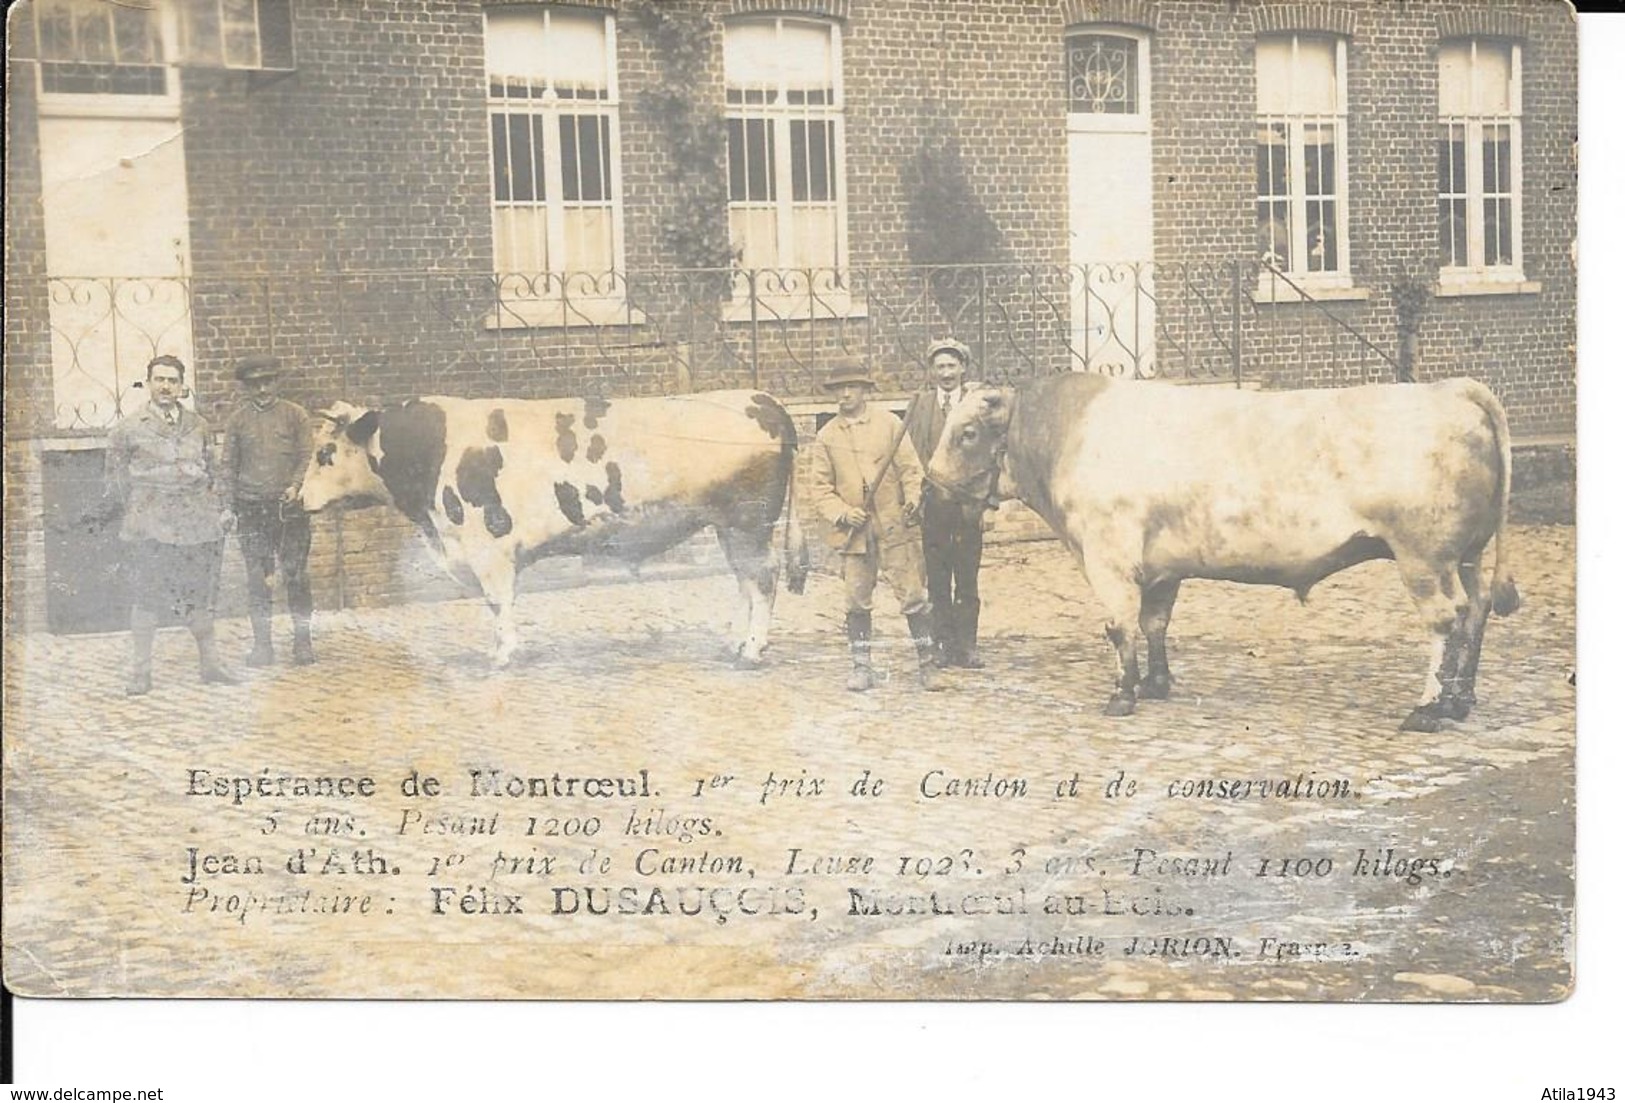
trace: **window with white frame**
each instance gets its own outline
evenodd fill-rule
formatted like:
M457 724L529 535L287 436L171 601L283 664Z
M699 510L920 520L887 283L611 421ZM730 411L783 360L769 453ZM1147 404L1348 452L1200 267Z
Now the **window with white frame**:
M613 15L588 9L529 5L486 11L486 58L492 166L494 254L497 273L521 276L537 296L569 294L610 295L622 266L623 247L618 164L619 114Z
M1439 56L1438 208L1441 279L1521 279L1521 49L1516 43L1478 38L1442 43Z
M1259 36L1257 43L1257 221L1259 254L1264 263L1309 286L1348 286L1350 272L1347 251L1347 152L1346 41L1340 37L1302 33Z
M730 21L724 40L730 238L736 265L748 269L838 269L845 262L845 232L841 62L841 44L838 24L784 17Z
M39 88L44 96L126 96L169 97L171 93L165 41L164 11L156 1L115 3L105 0L35 0L33 7L39 62Z
M46 110L118 114L149 109L155 113L174 108L178 101L172 71L175 63L242 69L289 69L293 68L292 0L33 0L32 14L38 51L39 87Z

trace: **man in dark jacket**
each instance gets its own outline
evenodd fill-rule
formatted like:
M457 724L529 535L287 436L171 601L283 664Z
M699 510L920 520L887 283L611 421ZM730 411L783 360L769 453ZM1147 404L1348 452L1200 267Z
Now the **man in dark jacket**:
M983 501L966 501L928 483L924 490L921 527L928 596L932 605L939 665L982 668L977 646L980 603L978 579L983 547ZM970 356L968 348L957 340L947 339L934 342L926 352L933 383L914 397L905 418L915 449L926 465L938 446L948 411L964 399Z
M302 666L315 662L311 634L312 595L306 566L312 538L309 517L297 502L299 485L312 450L310 416L304 408L277 395L280 365L272 356L253 356L239 361L235 373L248 398L229 418L225 432L225 482L235 515L247 577L247 590L254 643L246 661L249 666L268 666L275 660L271 633L272 583L280 567L294 629L293 662Z

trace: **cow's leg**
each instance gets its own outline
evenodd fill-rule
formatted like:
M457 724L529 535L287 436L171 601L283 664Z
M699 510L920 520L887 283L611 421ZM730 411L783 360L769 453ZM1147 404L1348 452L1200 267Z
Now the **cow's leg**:
M517 568L511 556L494 547L477 557L469 557L465 568L475 578L488 606L496 617L498 644L492 660L496 668L504 668L510 663L518 647L518 635L515 613Z
M1106 716L1125 716L1134 712L1139 674L1137 652L1141 611L1141 594L1129 570L1116 568L1098 554L1084 556L1086 574L1092 591L1105 608L1107 615L1105 633L1114 648L1117 659L1117 675L1115 688L1105 708Z
M1459 668L1455 673L1454 684L1446 686L1446 697L1450 707L1449 716L1456 720L1465 719L1476 702L1476 677L1487 620L1490 612L1490 593L1482 578L1478 559L1461 563L1459 576L1470 605L1462 629L1464 644L1461 650Z
M1142 588L1139 621L1140 627L1146 638L1148 651L1147 677L1139 689L1139 696L1145 699L1166 699L1169 695L1172 679L1166 652L1166 632L1172 609L1180 588L1180 580L1175 579Z
M743 615L744 637L735 651L739 665L750 668L760 667L770 628L777 581L777 568L771 553L771 527L765 526L744 529L718 528L718 536L726 557L736 576L744 607Z
M1403 580L1433 637L1429 666L1420 700L1401 726L1404 731L1437 732L1453 706L1446 699L1445 688L1447 680L1453 682L1465 645L1469 603L1457 577L1457 569L1454 563L1442 569L1425 558L1408 556L1396 548L1396 556Z

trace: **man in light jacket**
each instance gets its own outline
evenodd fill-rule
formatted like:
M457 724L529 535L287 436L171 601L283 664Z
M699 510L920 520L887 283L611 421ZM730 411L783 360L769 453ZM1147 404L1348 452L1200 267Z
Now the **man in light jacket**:
M922 687L937 691L929 605L925 592L918 525L924 470L901 421L885 410L869 407L874 383L860 365L845 362L831 371L823 386L836 394L838 414L818 432L811 454L811 496L814 509L831 525L831 543L839 556L846 597L846 626L854 664L846 688L861 693L874 685L871 645L873 594L878 575L884 573L899 602L917 650Z
M234 520L220 492L210 428L204 419L181 405L186 366L175 356L161 354L149 363L145 379L150 402L112 427L105 459L109 496L124 515L119 533L131 579L132 666L125 693L139 697L151 692L153 640L162 614L173 615L187 625L197 643L202 681L214 684L236 684L239 680L221 665L216 647L214 617L223 539Z

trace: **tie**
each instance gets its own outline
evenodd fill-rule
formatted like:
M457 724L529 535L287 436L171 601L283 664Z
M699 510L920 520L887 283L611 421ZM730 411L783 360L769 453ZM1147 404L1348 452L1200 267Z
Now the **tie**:
M951 392L944 392L942 396L942 413L945 420L948 415L953 405Z

